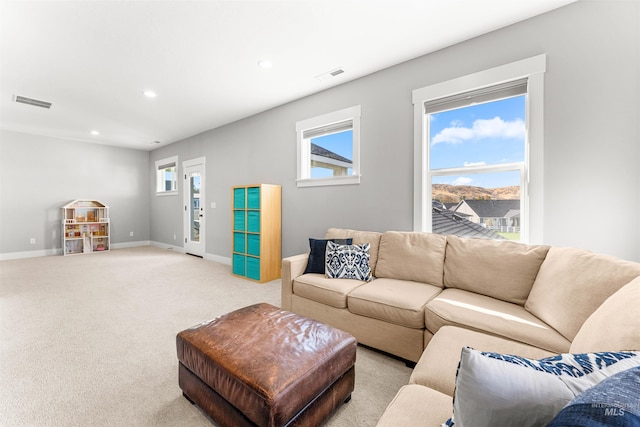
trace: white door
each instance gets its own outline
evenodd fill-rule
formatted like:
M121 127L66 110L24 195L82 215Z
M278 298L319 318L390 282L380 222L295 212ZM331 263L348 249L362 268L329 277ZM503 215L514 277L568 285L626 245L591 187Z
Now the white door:
M202 257L204 257L205 251L205 194L205 158L198 158L183 162L184 190L184 245L185 253Z

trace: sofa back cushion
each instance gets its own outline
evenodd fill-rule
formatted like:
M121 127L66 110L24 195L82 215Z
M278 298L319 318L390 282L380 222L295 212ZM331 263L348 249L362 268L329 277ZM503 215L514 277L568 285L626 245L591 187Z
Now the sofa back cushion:
M467 239L449 235L447 239L444 267L444 287L462 289L524 306L541 264L544 260L548 250L548 246L527 245L511 241L502 241L483 239Z
M361 231L349 229L329 228L325 237L327 239L341 239L352 238L352 243L355 245L361 245L366 243L370 244L369 254L370 252L370 263L371 271L374 272L377 264L380 239L383 233L368 231Z
M570 352L577 353L631 350L640 351L640 276L627 284L608 298L596 311L587 318L575 337L571 345Z
M381 278L391 278L425 283L441 287L443 286L443 265L445 253L446 241L445 236L436 234L417 232L405 232L387 231L381 237L375 276Z
M586 250L574 248L552 247L541 267L525 306L527 310L554 328L569 340L572 341L587 318L610 296L623 286L640 275L640 264L601 254L595 254Z

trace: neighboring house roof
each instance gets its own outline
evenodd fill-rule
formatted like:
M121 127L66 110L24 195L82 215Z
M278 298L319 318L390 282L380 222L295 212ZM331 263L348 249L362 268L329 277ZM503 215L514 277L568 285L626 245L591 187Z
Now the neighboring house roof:
M510 210L503 216L506 218L519 218L520 216L520 210Z
M478 217L483 218L491 218L506 217L508 213L510 217L514 216L514 212L519 214L520 208L520 200L462 200L454 210L459 209L462 204L466 204L471 209L475 212Z
M450 234L466 238L505 239L492 230L486 228L481 225L468 220L458 213L449 210L441 203L433 200L432 205L432 232L438 234L446 235Z
M315 155L347 163L352 165L352 160L346 158L336 153L319 146L317 144L311 143L311 155Z

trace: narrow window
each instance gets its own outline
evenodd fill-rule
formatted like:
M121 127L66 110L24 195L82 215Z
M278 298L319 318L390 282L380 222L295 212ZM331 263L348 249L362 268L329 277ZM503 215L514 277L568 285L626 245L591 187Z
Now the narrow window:
M542 199L543 75L546 65L545 55L538 56L413 91L415 129L414 146L414 230L444 234L452 234L461 236L513 240L531 243L542 241Z
M451 217L456 225L467 222L468 227L455 228L441 222L434 228L432 219L432 231L444 234L460 234L486 238L521 240L522 201L521 196L525 191L526 110L527 80L520 80L425 103L426 122L429 129L428 135L429 167L427 175L430 179L432 200L440 204L434 205L459 214ZM432 211L432 215L441 215L440 211Z
M359 159L360 141L359 132L360 107L356 106L298 122L296 126L298 145L298 170L297 183L298 187L328 185L359 184Z

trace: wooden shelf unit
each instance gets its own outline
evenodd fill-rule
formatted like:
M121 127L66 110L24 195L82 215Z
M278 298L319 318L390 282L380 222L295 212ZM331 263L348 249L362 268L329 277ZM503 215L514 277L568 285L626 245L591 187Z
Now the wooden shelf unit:
M268 184L254 184L256 185L238 186L232 187L232 271L234 275L262 283L280 278L281 274L281 186Z
M63 255L69 255L110 251L110 230L109 207L96 200L82 199L77 199L62 207L62 243Z

